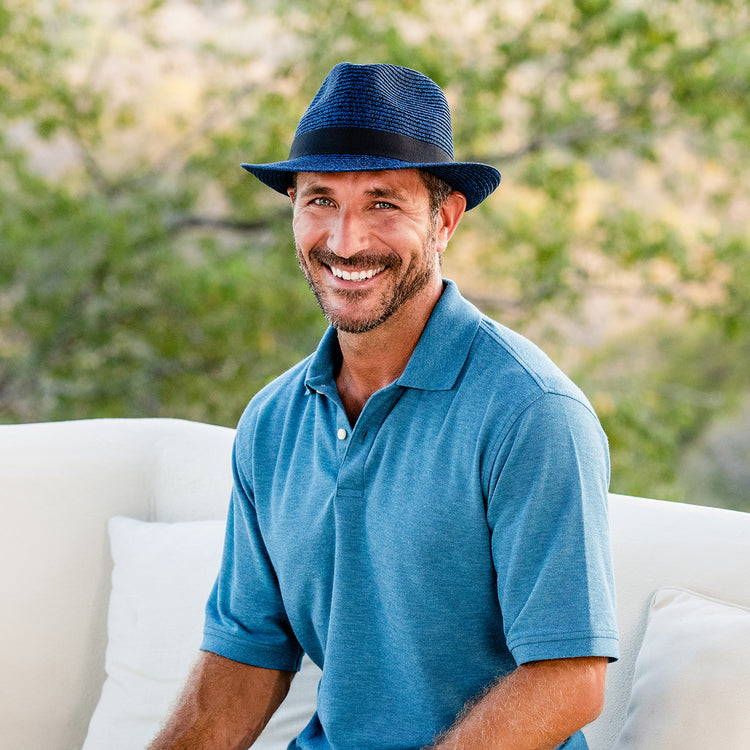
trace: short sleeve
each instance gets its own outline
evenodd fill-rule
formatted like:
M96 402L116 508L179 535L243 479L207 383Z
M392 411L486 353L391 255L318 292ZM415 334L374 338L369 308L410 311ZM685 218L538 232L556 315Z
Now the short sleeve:
M277 579L259 527L250 483L244 470L239 443L243 437L239 430L233 452L234 484L228 518L221 567L207 604L202 649L236 661L261 667L297 672L301 664L302 650L293 633L285 611Z
M488 520L492 536L492 554L497 573L497 586L507 644L516 662L583 656L606 656L613 660L619 657L607 505L609 473L609 458L606 438L593 412L582 402L565 394L545 393L526 406L501 444L498 455L493 488L488 503Z

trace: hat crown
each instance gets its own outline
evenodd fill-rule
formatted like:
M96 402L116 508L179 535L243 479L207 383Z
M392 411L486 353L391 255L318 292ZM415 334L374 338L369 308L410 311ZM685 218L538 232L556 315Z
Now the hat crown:
M298 125L295 136L326 128L365 128L399 134L435 145L453 159L453 143L450 110L442 90L428 77L414 70L389 64L361 65L340 62L330 71Z
M244 168L270 187L284 195L293 184L295 174L310 172L328 173L422 169L440 178L466 197L467 211L482 202L500 183L500 173L490 165L473 162L455 162L453 154L453 140L450 111L445 95L437 84L418 71L390 64L359 65L350 63L340 63L332 68L299 122L287 160L264 164L241 164Z

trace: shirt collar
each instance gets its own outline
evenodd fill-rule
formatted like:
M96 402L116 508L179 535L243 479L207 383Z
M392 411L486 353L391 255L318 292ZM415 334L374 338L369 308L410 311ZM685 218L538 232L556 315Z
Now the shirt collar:
M455 283L449 280L444 280L444 291L434 309L415 349L403 373L396 381L397 385L425 390L448 390L453 387L464 365L481 320L481 313L470 303L461 296Z
M481 320L481 313L470 303L462 297L454 282L444 279L444 290L431 315L404 372L396 381L396 385L424 390L448 390L453 387L464 365ZM308 389L325 394L331 389L335 390L334 373L341 356L335 329L329 327L311 359L305 383Z
M333 327L329 326L312 357L309 364L305 381L308 392L315 391L331 396L337 394L334 378L334 374L341 359L341 354L336 331Z

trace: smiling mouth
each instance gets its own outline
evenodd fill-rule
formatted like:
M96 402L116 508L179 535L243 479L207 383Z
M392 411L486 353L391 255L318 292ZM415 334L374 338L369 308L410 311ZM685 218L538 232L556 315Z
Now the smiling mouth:
M335 277L348 281L361 282L372 278L385 270L385 266L365 270L355 271L350 271L333 266L329 266L329 269Z

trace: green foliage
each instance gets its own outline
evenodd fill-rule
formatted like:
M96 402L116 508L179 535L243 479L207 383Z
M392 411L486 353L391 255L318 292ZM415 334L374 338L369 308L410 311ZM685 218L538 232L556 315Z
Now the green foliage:
M705 426L718 414L731 413L738 405L738 395L746 386L746 376L733 365L736 358L747 360L749 353L747 343L728 348L713 337L714 328L710 321L701 321L688 328L662 323L652 325L648 339L642 335L629 337L596 353L577 374L578 382L590 396L610 440L613 491L678 500L691 498L690 489L681 476L681 466L686 449L698 439Z
M750 253L745 226L750 148L750 9L743 0L635 0L540 0L529 4L446 0L276 3L191 3L169 0L90 4L0 1L0 422L104 416L168 415L234 424L248 398L268 380L312 350L324 324L296 266L287 203L238 169L239 162L285 159L296 122L330 66L341 60L390 62L423 70L444 88L453 108L456 157L494 162L503 170L503 185L493 197L466 217L446 258L446 270L484 310L530 335L569 364L599 409L612 445L614 490L682 499L688 496L681 459L715 421L731 414L747 391L750 330ZM585 339L588 329L597 330L595 347ZM613 330L601 332L602 309Z
M14 333L3 341L3 395L12 418L79 418L99 414L130 416L172 413L230 424L244 407L249 382L256 389L284 367L320 332L320 324L309 304L305 285L294 272L292 255L285 240L269 240L260 261L251 263L253 250L244 237L230 250L221 247L215 238L195 232L176 237L165 219L173 209L162 196L140 192L118 202L90 196L85 202L41 186L34 193L34 205L5 202L2 209L3 235L26 252L3 255L0 273L8 298L24 301L3 310L3 330ZM269 331L281 334L269 341Z

